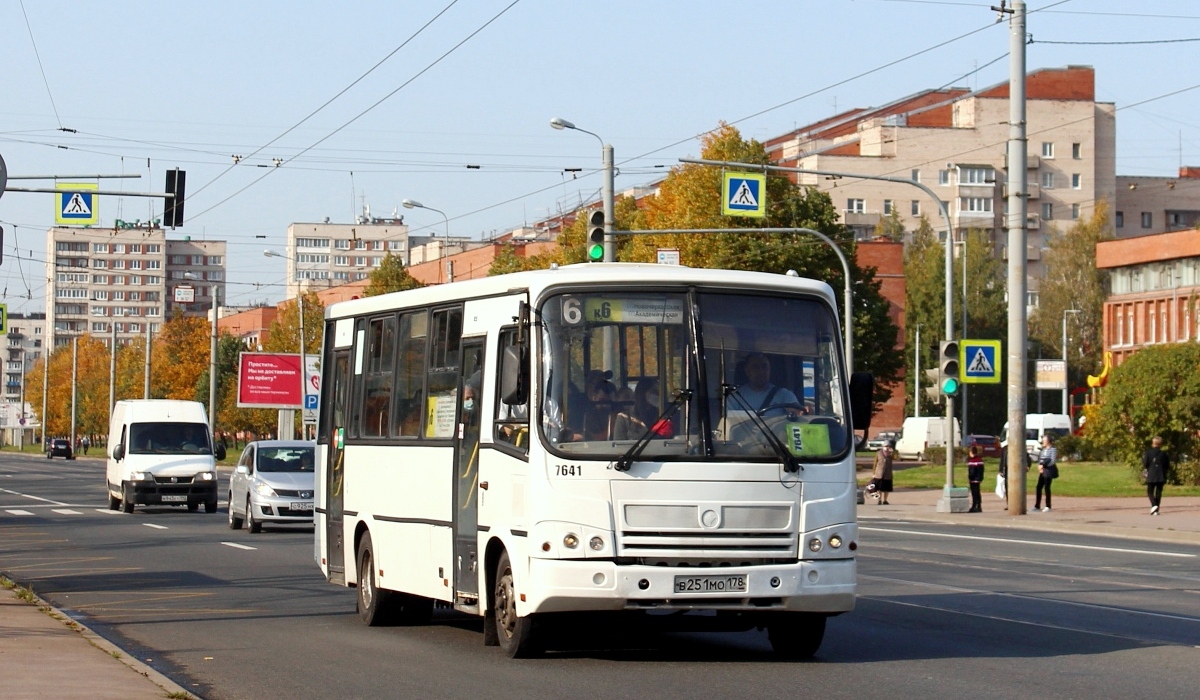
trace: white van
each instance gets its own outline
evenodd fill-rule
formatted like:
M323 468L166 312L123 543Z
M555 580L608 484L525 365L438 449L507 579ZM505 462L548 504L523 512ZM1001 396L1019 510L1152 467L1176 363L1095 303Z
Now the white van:
M946 423L946 417L922 417L907 417L903 424L901 437L897 442L895 450L897 455L900 459L914 459L923 460L927 458L929 448L945 446L947 440ZM958 419L953 418L953 429L956 437L955 444L961 444L961 435Z
M1056 440L1060 437L1071 433L1073 429L1070 417L1062 414L1026 414L1025 440L1027 453L1034 459L1040 454L1042 438L1049 433ZM1008 432L1008 423L1004 423L1002 435L1002 448L1006 448L1008 444L1007 436Z
M208 513L216 513L218 502L215 460L225 458L225 448L220 444L213 445L203 404L192 401L150 399L117 401L113 409L110 424L106 477L110 509L132 513L136 505L186 505L189 511L196 511L202 503Z

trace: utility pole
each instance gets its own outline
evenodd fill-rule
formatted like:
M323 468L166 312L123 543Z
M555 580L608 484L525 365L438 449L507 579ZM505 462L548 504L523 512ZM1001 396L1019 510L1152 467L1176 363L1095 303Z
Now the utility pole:
M615 240L613 232L615 212L614 195L614 150L611 144L603 143L602 148L603 175L602 192L605 231L604 250L604 262L615 262Z
M71 415L70 444L71 454L74 455L74 449L76 434L76 418L77 396L77 348L78 336L72 337L72 376L71 385L72 389L71 402Z
M208 405L210 435L215 442L216 389L217 349L218 303L219 286L215 284L211 286L213 296L210 347L209 388L209 400Z
M40 416L41 430L41 436L44 448L49 446L46 441L48 424L47 414L48 380L49 375L48 370L51 357L52 346L47 346L44 353L43 372L43 391L41 412Z
M151 369L151 327L149 322L146 322L146 329L145 357L144 370L143 399L150 399Z
M110 364L110 381L108 402L110 410L110 421L112 408L115 406L115 357L117 349L116 327L114 321L111 325Z
M1027 170L1026 107L1026 16L1024 0L1014 0L1011 10L1006 9L1004 1L995 11L1010 15L1010 92L1009 138L1007 148L1007 169L1008 330L1007 440L1008 488L1008 511L1010 515L1023 515L1027 513L1026 497L1025 442L1027 367L1026 254Z
M920 352L921 348L920 335L922 324L917 323L916 326L915 349L914 353L915 359L914 363L915 367L914 376L914 417L920 417L921 370L920 367Z

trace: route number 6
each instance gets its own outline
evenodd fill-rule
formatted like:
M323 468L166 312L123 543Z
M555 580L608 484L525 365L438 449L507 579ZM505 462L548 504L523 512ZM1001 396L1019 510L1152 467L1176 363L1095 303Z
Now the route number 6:
M581 300L577 298L565 298L562 304L562 315L564 322L568 325L576 325L582 322L583 316L581 305Z

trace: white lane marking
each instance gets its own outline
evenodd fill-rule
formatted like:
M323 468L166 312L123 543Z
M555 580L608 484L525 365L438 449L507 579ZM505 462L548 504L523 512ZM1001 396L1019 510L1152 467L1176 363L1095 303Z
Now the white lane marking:
M989 595L1014 599L1058 604L1111 612L1152 617L1194 623L1200 623L1200 618L1192 616L1184 616L1150 611L1138 610L1130 608L1067 600L1036 595L965 588L935 583L859 574L859 578L868 578L895 583L906 584L917 587L932 588L939 589L954 593Z
M143 523L144 526L156 529L164 530L169 527L151 523Z
M937 537L956 539L975 540L998 543L1008 543L1024 545L1032 545L1125 553L1140 554L1180 558L1197 558L1195 554L1165 552L1150 550L1094 546L1075 544L1046 542L1034 540L1024 540L954 534L912 530L864 527L860 526L859 531L869 531Z
M249 546L238 543L230 542L221 542L223 545L238 549L247 550L256 550L256 547Z
M16 515L20 516L27 515L32 515L34 514L30 511L18 509L6 509L6 512L12 515Z
M102 508L96 508L95 511L105 514L112 515L117 515L122 513L120 511Z
M58 514L71 515L80 515L83 514L79 511L68 508L56 508L51 511Z
M63 506L67 506L69 504L18 492L6 489L0 489L0 492L8 493L9 494L44 502L52 505Z

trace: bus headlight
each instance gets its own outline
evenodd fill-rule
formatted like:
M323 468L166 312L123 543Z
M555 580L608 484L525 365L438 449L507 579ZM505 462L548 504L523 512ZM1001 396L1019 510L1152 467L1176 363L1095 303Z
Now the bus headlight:
M822 548L823 544L819 537L814 537L809 540L808 544L808 548L813 552L819 552Z
M842 539L839 534L834 534L829 538L828 543L831 548L837 549L841 547L843 543Z
M579 544L579 540L578 536L573 533L569 533L563 537L563 545L569 549L575 549Z
M600 536L595 536L590 539L589 544L590 548L594 551L600 551L604 549L604 541Z

